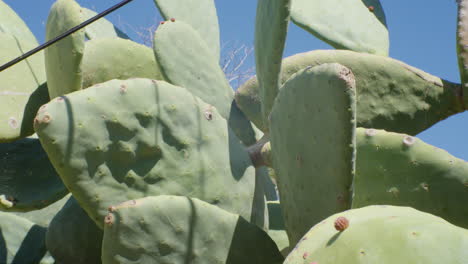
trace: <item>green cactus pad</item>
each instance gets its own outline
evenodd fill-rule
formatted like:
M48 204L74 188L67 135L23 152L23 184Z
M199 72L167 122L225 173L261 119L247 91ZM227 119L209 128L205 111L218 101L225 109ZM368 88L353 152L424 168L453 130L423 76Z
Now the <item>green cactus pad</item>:
M217 61L211 53L211 51L197 32L191 26L184 22L175 20L175 22L168 21L158 27L154 39L154 51L156 59L161 66L164 77L171 83L188 89L191 93L200 98L207 103L212 104L225 119L229 121L229 125L234 131L238 138L246 145L250 145L255 143L255 133L254 129L234 101L234 93Z
M92 85L114 79L119 79L123 80L131 78L146 78L162 80L163 78L159 65L155 59L152 49L129 40L117 38L100 38L86 42L86 47L82 62L82 70L83 82L82 87L85 88L92 86Z
M389 37L386 25L379 18L379 14L383 14L383 10L380 9L378 13L374 13L375 7L379 7L380 5L373 7L373 11L361 0L349 0L345 1L337 0L329 0L325 1L317 0L292 0L291 13L291 19L294 23L337 49L345 49L362 52L387 56L389 52Z
M39 111L35 128L45 149L65 184L93 220L101 227L109 206L117 203L150 195L168 194L193 196L250 219L255 185L255 170L246 151L214 107L203 102L185 89L160 81L145 79L131 79L129 80L114 80L91 87L54 100L47 104Z
M48 250L55 260L59 263L88 264L101 264L101 252L103 232L89 217L74 198L70 198L63 207L52 220L47 230L46 237L46 245Z
M10 143L0 143L0 211L29 211L43 208L51 204L65 196L68 192L51 164L38 139L30 138L26 138Z
M12 35L19 42L21 47L23 43L29 44L36 46L38 45L37 41L35 37L28 27L21 18L17 15L15 11L10 8L7 4L0 0L0 33L4 33ZM30 50L23 49L24 53L25 52ZM3 56L0 57L3 58Z
M176 20L175 22L168 21L158 27L155 33L154 40L154 52L156 59L160 64L164 75L172 84L180 86L189 89L191 93L217 108L219 112L223 117L228 118L233 97L233 91L225 77L223 72L216 59L212 54L212 50L204 42L201 36L188 24L184 22Z
M192 28L196 30L204 41L215 60L219 64L220 56L220 39L219 26L216 8L214 0L153 0L164 18L169 21L172 19L178 21L183 21L189 24Z
M364 208L351 210L333 215L316 225L304 235L301 241L285 260L284 264L300 264L307 263L330 264L356 264L377 263L381 264L412 263L437 264L441 263L464 264L468 258L468 230L455 226L436 216L418 211L408 207L382 206L369 206ZM339 217L342 224L344 219L348 220L349 226L342 231L338 231L334 226Z
M260 89L260 99L262 107L262 112L263 120L267 120L273 106L274 101L279 91L279 77L283 53L285 45L290 16L291 0L258 0L255 30L255 54L256 68Z
M414 135L419 133L430 127L439 121L457 113L464 111L460 85L449 82L410 66L400 61L386 57L349 51L329 50L317 50L309 52L297 54L283 60L282 70L280 82L282 84L298 71L310 66L334 62L342 64L352 70L356 79L358 115L357 119L359 127L382 129ZM236 91L236 102L249 119L261 130L267 131L267 124L261 121L261 106L258 101L260 91L257 80L254 76Z
M468 47L468 0L457 0L458 8L458 12L457 35L457 49L459 68L461 79L463 86L463 92L465 109L468 109Z
M123 32L106 19L101 17L100 19L87 26L85 29L85 36L90 40L100 38L116 38L129 39L129 37ZM86 8L82 8L83 16L83 20L89 19L97 15L97 13L91 10Z
M284 260L274 243L263 230L248 222L238 215L230 213L198 199L179 196L162 196L150 197L129 201L111 208L105 220L104 235L102 255L103 264L110 264L139 263L143 264L158 263L190 263L194 264L221 263L241 264L250 263L266 263L279 264Z
M80 67L85 47L85 37L84 28L74 33L51 46L45 49L45 61L48 86L50 98L54 98L81 89L82 79L82 75ZM84 21L84 16L81 7L73 0L57 0L51 8L47 22L46 29L46 40L50 40L56 37Z
M0 73L0 80L2 84L0 88L0 106L2 110L0 113L0 143L13 141L33 134L33 119L39 107L49 101L47 90L45 83L45 73L43 52L41 52L1 72ZM23 42L21 48L14 36L0 32L0 64L4 64L17 57L22 55L31 49L35 48L35 44Z
M39 263L46 254L45 238L46 228L38 226L27 220L7 212L0 212L0 263L9 264L16 264Z
M309 228L331 214L349 209L351 205L351 197L350 188L354 172L355 150L356 105L355 84L353 73L348 69L340 64L332 63L304 69L289 79L279 93L271 113L270 126L271 148L273 152L273 161L286 227L291 244L294 245Z
M400 206L407 206L442 217L453 224L463 227L468 229L468 168L468 162L454 157L443 150L432 146L416 138L407 135L388 132L383 130L365 129L359 128L357 134L358 151L356 167L356 174L353 185L354 186L353 209L374 204L384 204Z

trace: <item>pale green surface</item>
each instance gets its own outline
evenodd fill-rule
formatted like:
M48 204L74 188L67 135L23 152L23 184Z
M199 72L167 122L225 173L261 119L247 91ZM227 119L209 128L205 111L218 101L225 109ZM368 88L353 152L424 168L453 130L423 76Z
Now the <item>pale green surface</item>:
M155 59L152 49L143 45L134 42L129 40L117 38L101 38L92 40L86 42L86 49L85 49L81 67L82 69L83 82L82 87L86 88L99 83L114 79L119 79L123 80L131 78L147 78L159 80L164 80L159 65Z
M0 142L8 142L29 136L33 133L32 125L35 114L40 105L48 101L48 97L45 90L40 87L45 81L45 73L43 52L40 52L17 64L1 72L0 73L0 81L2 84L0 87L0 106L2 110L0 113ZM11 35L0 32L0 66L36 47L36 43L23 42L21 48L18 44L18 41Z
M27 48L22 46L23 44L36 46L38 45L37 41L35 37L23 20L17 15L15 11L10 8L7 4L0 0L0 33L4 33L9 34L13 36L17 39L20 44L21 48ZM24 50L25 52L28 50Z
M260 90L260 99L262 107L262 114L263 120L268 120L268 116L272 108L280 87L279 80L279 76L281 68L281 63L286 39L290 16L291 0L258 0L255 30L255 52L256 70L259 82Z
M291 11L291 20L296 24L337 49L347 49L355 51L387 56L389 52L389 38L388 31L385 24L381 23L378 17L372 12L368 8L361 0L329 0L325 1L319 0L291 0L292 4ZM382 15L383 11L379 10Z
M218 19L214 0L153 0L164 18L169 21L172 19L183 21L187 23L198 32L217 62L218 63L220 59L220 36Z
M371 264L375 263L384 264L406 263L419 264L438 264L442 263L459 264L465 264L468 257L468 230L452 225L441 218L421 212L409 207L379 206L371 206L363 208L351 210L328 217L308 231L297 246L288 256L284 264L307 264L311 263L328 264ZM347 217L350 226L341 233L334 228L334 222L340 216Z
M162 71L165 76L172 84L183 87L206 102L213 105L223 117L228 118L234 93L216 59L212 54L212 50L203 40L200 35L188 24L184 22L176 20L175 22L168 21L164 24L160 25L155 33L154 40L154 51L156 59L160 64Z
M54 98L81 89L82 81L82 75L80 67L85 45L85 37L84 28L63 39L59 42L45 49L45 61L48 86L50 98ZM73 0L57 0L51 8L48 18L46 28L46 40L50 40L56 37L84 21L83 15L81 11L81 7Z
M229 126L233 129L237 137L247 146L255 143L255 132L250 123L234 102L234 93L215 57L211 54L211 50L204 42L198 33L187 23L176 20L175 22L168 21L164 24L160 25L154 36L154 51L156 59L160 65L163 75L170 83L187 89L194 95L198 97L207 103L213 105L224 118L229 121Z
M333 63L304 69L300 71L285 83L276 100L271 114L270 125L271 148L273 152L273 166L276 176L286 228L291 245L295 244L310 227L331 214L349 209L351 204L351 197L350 188L354 172L355 151L356 105L355 82L353 74L345 67L339 64Z
M104 227L103 253L102 258L104 264L117 264L132 263L149 264L160 263L223 264L267 263L276 264L282 263L283 259L275 244L264 231L237 215L223 210L218 207L194 198L179 196L171 196L161 195L130 201L120 205L116 205L106 218L110 221Z
M220 116L214 108L191 94L185 89L160 81L145 79L133 79L124 81L115 80L100 84L55 100L45 106L38 114L38 123L36 130L45 149L65 184L96 224L101 227L109 206L128 200L151 195L169 194L178 195L189 195L201 199L249 219L251 214L255 184L255 170L244 147L229 128L225 119Z
M360 128L357 133L357 151L356 175L354 181L354 193L352 207L357 208L375 204L383 204L401 206L407 206L436 215L460 227L468 228L468 168L468 162L455 157L443 150L430 145L416 138L405 135L379 130L368 130Z

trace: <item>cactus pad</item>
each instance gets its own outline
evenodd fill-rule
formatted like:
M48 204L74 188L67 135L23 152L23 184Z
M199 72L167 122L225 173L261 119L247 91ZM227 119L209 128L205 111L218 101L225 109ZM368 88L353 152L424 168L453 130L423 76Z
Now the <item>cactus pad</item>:
M159 65L155 59L152 49L132 41L118 38L103 38L101 39L96 39L86 42L86 46L82 62L83 88L89 87L95 84L114 79L119 79L123 80L131 78L147 78L151 79L162 80L163 78Z
M46 151L64 182L88 214L100 226L109 206L117 203L150 195L170 194L177 195L189 195L217 205L224 209L241 215L250 220L255 184L255 170L245 149L213 106L206 104L183 88L171 85L165 82L146 79L129 79L108 81L54 100L46 105L38 112L35 128Z
M129 201L111 208L105 220L103 247L103 264L126 263L154 263L190 263L194 264L217 263L243 264L248 263L268 263L277 264L282 263L283 259L275 244L264 231L237 215L223 210L218 207L194 198L162 195Z
M293 76L286 82L277 97L270 118L270 126L271 148L273 152L273 165L276 175L286 227L291 244L294 245L307 230L313 225L331 214L349 209L351 205L351 197L350 188L354 172L355 150L355 129L356 107L355 82L353 74L350 70L340 64L332 63L304 69Z
M164 76L166 80L175 85L186 88L192 93L207 103L212 104L225 119L226 119L238 138L246 145L250 145L255 143L255 132L249 121L239 109L234 100L234 93L217 61L211 53L210 48L206 45L201 37L191 26L184 22L176 20L175 22L169 21L159 26L154 38L154 51L156 59L160 65Z
M379 19L378 14L382 17L383 11L381 8L378 13L374 13L376 7L380 7L380 3L374 6L370 9L362 0L349 0L345 1L337 0L329 0L325 1L317 0L292 0L291 15L291 20L296 24L337 49L347 49L355 51L381 55L388 55L389 49L389 36L385 23L382 23L382 18Z
M51 46L45 49L45 61L48 86L50 98L54 98L81 89L82 79L82 75L80 67L85 46L85 30L81 29ZM57 0L53 5L50 11L46 27L46 40L50 40L56 37L84 21L84 16L81 7L73 0Z
M168 20L183 21L189 24L192 28L196 30L204 41L217 63L220 61L220 36L218 19L214 0L153 0L159 9L164 19Z
M43 52L41 52L1 72L0 73L0 80L3 84L0 88L0 106L2 110L0 112L0 142L10 142L33 134L33 119L39 107L49 100L45 83L45 73ZM4 33L0 33L0 64L6 63L32 49L35 48L35 44L24 42L19 47L19 43L15 37Z
M291 0L258 0L255 30L255 53L256 69L259 83L263 120L267 120L275 99L278 93L279 87L279 76L281 68L281 63L286 39L290 16Z
M0 33L3 33L11 35L18 41L19 45L23 48L23 52L29 51L22 46L23 43L30 44L34 46L38 45L37 41L35 37L28 27L21 18L17 15L15 11L10 8L4 1L0 1Z
M468 162L454 157L442 150L425 143L418 139L407 135L388 132L383 130L365 129L359 128L357 134L358 153L356 167L356 174L353 185L354 186L353 209L374 204L383 204L399 206L409 206L421 211L427 212L441 217L455 225L468 228L468 177Z
M460 85L449 82L410 66L400 61L386 57L349 51L335 50L317 50L309 52L297 54L283 60L280 82L282 84L288 80L292 75L308 66L313 66L325 63L339 63L350 69L354 73L356 81L358 108L357 126L361 127L381 129L413 135L418 134L443 119L465 110L463 106L463 100ZM263 122L259 123L261 119L261 106L258 102L260 91L257 79L254 77L236 91L236 102L249 119L253 121L258 128L264 131L268 131L267 124Z
M381 263L379 264L414 263L437 264L441 263L464 264L468 258L468 252L465 248L468 244L468 230L453 225L436 216L418 211L409 207L383 206L369 206L363 208L350 210L340 213L331 216L316 225L307 232L286 259L284 264L299 264L308 263L331 264L345 263L350 264ZM341 217L347 218L349 225L344 231L337 231L334 226L334 222Z
M189 89L196 96L208 103L216 107L219 112L223 117L228 118L233 97L233 92L220 67L216 59L212 54L211 48L205 43L200 35L188 24L177 19L175 22L169 21L159 26L155 33L154 42L154 51L156 59L160 63L164 75L172 84Z

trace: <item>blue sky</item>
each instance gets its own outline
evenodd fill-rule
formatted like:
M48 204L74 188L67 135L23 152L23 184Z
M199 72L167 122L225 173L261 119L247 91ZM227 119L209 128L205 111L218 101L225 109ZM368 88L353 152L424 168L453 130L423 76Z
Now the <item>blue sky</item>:
M390 36L390 56L432 74L453 82L459 82L459 77L455 45L456 7L455 0L380 0L386 13ZM220 26L222 43L233 41L253 47L256 0L215 0L217 6ZM441 122L417 136L426 142L446 150L453 155L464 160L468 160L468 143L466 142L468 133L468 110ZM142 32L158 23L161 18L152 0L135 0L126 6L107 17L116 25L121 27L136 41L140 40L136 32ZM54 0L3 0L9 5L23 18L41 43L44 41L45 24L47 19L48 11ZM330 49L331 47L315 38L301 29L291 24L289 30L285 53L285 57L301 52L317 49ZM77 0L80 5L97 11L101 11L119 2L119 0ZM253 57L247 62L253 67Z

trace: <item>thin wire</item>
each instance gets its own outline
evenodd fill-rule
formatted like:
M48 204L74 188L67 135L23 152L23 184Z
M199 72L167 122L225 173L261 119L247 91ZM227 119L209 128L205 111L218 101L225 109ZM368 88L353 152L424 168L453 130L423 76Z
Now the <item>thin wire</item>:
M0 72L1 72L10 67L29 57L42 50L57 42L70 35L92 23L101 18L109 14L134 0L125 0L121 2L89 19L78 25L70 29L64 33L51 40L50 40L39 46L20 56L1 66L0 67Z

